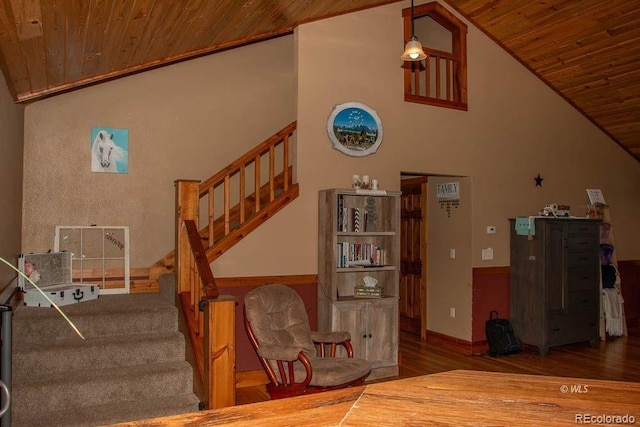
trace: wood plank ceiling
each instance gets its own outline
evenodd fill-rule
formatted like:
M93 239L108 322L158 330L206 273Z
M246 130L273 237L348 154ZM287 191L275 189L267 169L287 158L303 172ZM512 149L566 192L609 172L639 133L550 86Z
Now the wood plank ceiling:
M640 0L446 0L470 21L495 40L606 133L640 162Z
M299 24L394 2L399 0L55 0L0 0L0 65L10 91L17 102L26 102L151 68L227 49L291 32ZM444 0L502 46L581 112L640 162L640 0Z

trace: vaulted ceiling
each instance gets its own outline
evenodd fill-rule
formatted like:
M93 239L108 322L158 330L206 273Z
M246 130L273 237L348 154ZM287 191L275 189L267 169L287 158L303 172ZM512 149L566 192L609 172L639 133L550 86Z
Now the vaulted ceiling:
M394 2L398 0L107 0L0 0L0 65L10 91L17 102L26 102L102 81L288 33L299 24ZM505 49L581 112L640 162L640 0L444 0Z

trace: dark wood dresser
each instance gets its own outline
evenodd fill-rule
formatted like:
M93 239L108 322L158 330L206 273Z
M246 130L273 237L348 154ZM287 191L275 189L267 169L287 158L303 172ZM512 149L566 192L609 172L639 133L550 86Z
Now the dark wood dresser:
M550 218L536 217L531 219L534 223L535 235L518 234L515 227L517 219L510 219L510 319L517 335L523 343L538 347L542 355L546 355L550 347L588 340L593 346L599 339L600 280L599 257L599 220L564 218Z

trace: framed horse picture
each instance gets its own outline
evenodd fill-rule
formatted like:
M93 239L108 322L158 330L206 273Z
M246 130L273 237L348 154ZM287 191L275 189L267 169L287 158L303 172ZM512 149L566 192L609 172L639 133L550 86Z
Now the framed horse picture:
M382 123L376 111L364 104L356 102L348 102L334 106L327 122L327 132L333 148L347 155L357 157L362 157L375 153L381 144L383 136L383 130Z
M128 129L121 129L102 127L92 127L91 138L91 171L96 172L117 173L124 174L128 173L128 156L129 146Z

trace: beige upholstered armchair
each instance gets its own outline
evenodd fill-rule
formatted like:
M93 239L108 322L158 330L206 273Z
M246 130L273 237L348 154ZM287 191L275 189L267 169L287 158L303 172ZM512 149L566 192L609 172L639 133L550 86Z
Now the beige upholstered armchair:
M274 284L258 287L245 295L245 324L250 339L271 383L266 386L272 399L298 395L362 384L362 380L369 374L372 365L366 360L354 358L349 332L310 332L309 320L301 297L292 289L286 286ZM343 346L348 357L336 357L337 346Z

